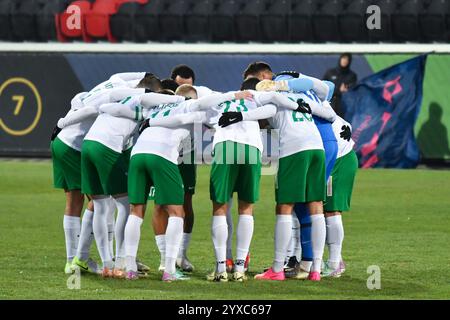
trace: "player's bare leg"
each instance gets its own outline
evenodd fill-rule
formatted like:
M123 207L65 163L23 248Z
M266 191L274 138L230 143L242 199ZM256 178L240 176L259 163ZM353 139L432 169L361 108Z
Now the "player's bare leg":
M326 227L325 218L323 210L323 201L317 201L315 202L311 202L307 204L311 217L312 228L311 231L311 237L313 252L313 263L311 271L309 277L310 280L315 281L320 281L320 274L323 255L326 237Z

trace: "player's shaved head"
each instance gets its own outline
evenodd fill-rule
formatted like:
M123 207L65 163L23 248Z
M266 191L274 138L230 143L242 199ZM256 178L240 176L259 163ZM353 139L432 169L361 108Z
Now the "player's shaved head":
M164 88L162 88L162 86L161 82L159 78L153 74L149 73L147 73L145 77L140 81L136 88L142 88L147 89L153 92L157 92Z
M185 98L197 99L198 97L196 89L192 86L187 84L182 84L184 85L179 86L176 91L175 94L177 95L187 97Z
M273 72L269 64L265 62L261 61L250 63L244 72L243 76L244 80L245 80L251 77L255 77L262 81L266 79L271 80L273 77Z
M256 90L256 88L257 84L261 81L258 78L254 77L250 77L244 81L241 86L240 90Z

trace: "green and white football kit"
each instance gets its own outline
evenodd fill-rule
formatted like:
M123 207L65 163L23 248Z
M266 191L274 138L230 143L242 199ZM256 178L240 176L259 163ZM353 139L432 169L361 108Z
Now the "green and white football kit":
M325 206L325 212L346 211L350 209L351 198L353 189L354 181L358 167L358 160L356 154L353 149L354 142L351 138L350 141L343 139L340 135L343 126L349 126L351 129L351 125L340 117L338 117L332 126L338 142L338 152L337 159L327 186L327 196Z
M116 260L114 268L120 270L124 269L125 263L124 231L129 212L129 201L127 195L127 184L130 149L133 144L133 139L138 127L138 121L121 117L113 116L107 113L101 113L97 118L85 138L82 148L82 192L94 195L94 206L96 210L94 217L94 233L104 268L112 269L112 258L107 247L107 233L106 218L108 207L105 201L112 195L121 195L114 200L118 210L115 229L116 247ZM179 101L180 97L174 97L152 93L146 94L144 89L115 89L111 90L104 90L106 97L92 97L88 99L105 103L97 108L102 112L104 106L117 107L129 110L139 108L151 108L163 102L170 102ZM116 102L120 94L121 102Z
M252 204L259 200L259 187L261 172L261 156L263 149L259 125L258 121L242 121L226 127L219 126L218 118L212 117L210 123L214 125L216 131L213 142L213 160L210 181L210 198L214 203L223 204L228 203L234 191L237 191L239 200ZM297 103L277 93L263 93L253 92L253 100L229 100L215 108L216 116L220 118L223 112L240 112L244 115L250 111L271 103L294 110L298 108ZM211 229L216 260L216 268L214 274L207 280L223 281L227 279L225 266L228 234L227 217L220 215L214 215ZM236 281L243 281L247 278L244 273L245 260L248 254L253 233L254 223L253 216L240 213L237 230L237 242L235 270L233 277Z
M274 128L279 130L279 146L280 150L279 159L279 165L276 180L275 190L276 200L278 204L288 204L300 202L302 203L316 201L323 201L325 197L325 157L322 139L311 115L295 111L291 111L284 109L278 109L277 114L269 121ZM318 103L305 94L298 94L290 93L286 95L293 100L302 99L311 106Z
M342 266L343 264L341 255L344 236L344 229L341 212L350 210L351 200L354 182L358 166L358 159L353 149L354 142L351 138L345 139L340 135L346 125L351 132L351 125L338 116L332 126L338 145L338 155L329 179L327 187L327 197L324 207L325 213L332 213L332 215L327 215L326 222L327 243L329 250L329 258L322 272L322 277L340 277L344 271Z
M183 205L184 199L184 188L178 164L178 159L182 142L190 138L194 121L203 123L206 119L206 113L201 111L228 99L229 94L206 97L202 99L185 101L178 104L162 105L152 110L148 116L149 120L149 127L144 130L139 137L132 151L128 180L130 203L134 205L145 205L151 187L155 187L155 203L159 205ZM167 278L167 274L172 275L175 271L175 262L178 254L183 233L183 218L170 215L166 229L165 240L165 272L162 279ZM140 230L142 219L137 216L131 215L125 231L127 261L133 261L138 249ZM133 272L135 267L133 263L127 264L127 270Z
M223 204L228 202L231 197L233 192L237 190L239 199L249 203L255 203L259 197L259 185L261 170L261 156L263 149L259 125L258 121L242 121L227 127L223 128L218 125L218 119L223 113L230 112L241 112L244 114L247 112L268 104L274 104L294 110L298 107L297 103L290 100L278 93L269 93L253 92L254 96L254 100L230 100L225 102L213 109L215 113L211 117L210 122L216 130L213 141L213 148L214 156L211 170L210 187L210 197L212 201Z

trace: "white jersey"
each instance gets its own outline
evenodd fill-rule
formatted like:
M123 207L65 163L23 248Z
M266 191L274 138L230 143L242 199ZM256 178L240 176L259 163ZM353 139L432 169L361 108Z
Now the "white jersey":
M94 105L99 106L102 104L110 102L105 99L107 91L111 89L128 88L135 88L140 81L145 75L145 73L120 73L114 75L108 80L98 85L88 92L82 99L83 103L86 105Z
M222 103L207 113L209 118L209 123L216 130L213 141L213 148L221 142L230 141L255 147L262 153L263 151L263 145L258 121L242 121L224 128L219 126L218 122L223 113L228 112L246 112L262 106L258 99L258 92L254 92L254 101L241 99L242 100L235 100L235 99Z
M86 136L84 140L96 141L119 153L130 148L134 143L133 139L138 128L138 122L135 120L120 117L116 117L102 112L97 118ZM124 108L129 108L137 106L140 107L140 101L141 95L128 97L121 102Z
M119 73L112 76L108 80L101 83L95 87L89 92L96 92L105 89L110 89L124 87L135 87L145 76L145 72L133 72L129 73Z
M84 139L86 135L89 131L96 119L95 117L90 117L80 122L66 127L61 130L57 137L63 142L70 147L78 151L81 151L82 144ZM74 110L70 110L68 115L74 112Z
M95 117L91 117L84 120L76 124L71 125L62 129L58 136L60 140L70 147L78 151L81 151L81 147L84 139L90 128L95 121ZM78 93L72 100L71 103L71 110L66 114L69 115L75 112L75 111L84 107L83 103L81 100L88 92Z
M213 94L217 93L216 92L205 86L193 86L196 90L198 99L199 99L206 96Z
M336 137L338 145L338 151L337 158L340 158L346 155L353 150L354 144L355 144L353 140L347 141L340 137L340 135L342 131L342 127L346 125L352 128L350 124L340 117L338 115L336 119L331 126Z
M280 159L302 151L311 150L324 150L324 148L320 133L314 122L312 115L298 112L282 108L278 108L276 115L271 119L269 121L272 127L279 130L279 137ZM320 103L303 93L285 93L286 96L295 101L298 99L302 99L310 105Z
M193 125L189 124L176 128L154 127L149 127L142 132L132 150L131 155L140 154L152 154L157 155L175 164L178 164L178 159L182 142L190 138ZM195 100L188 100L177 104L171 104L161 105L157 107L150 113L148 118L156 118L192 112L191 106L197 101Z

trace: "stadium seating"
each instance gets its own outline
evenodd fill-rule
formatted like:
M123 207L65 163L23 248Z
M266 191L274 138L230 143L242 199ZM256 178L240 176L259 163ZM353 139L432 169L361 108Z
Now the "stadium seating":
M110 17L110 27L112 36L119 41L135 41L135 28L136 24L135 19L136 13L143 9L143 7L140 3L132 2L125 3L119 4L118 10L116 14Z
M317 8L318 2L313 0L292 0L292 8L290 13L287 18L288 24L288 31L291 42L314 42L314 37L312 25L312 15L316 12Z
M341 42L368 42L368 36L366 24L366 13L367 9L370 4L367 0L352 0L346 8L346 10L339 15L339 32L341 36Z
M210 41L211 36L209 22L209 18L213 11L216 3L212 0L190 0L190 8L188 12L184 15L185 27L185 34L186 36L185 41Z
M77 0L79 1L74 1L69 4L68 9L71 6L77 6L80 11L80 28L75 28L71 26L68 20L74 18L70 18L73 13L68 13L67 11L63 11L57 18L57 37L60 42L65 42L71 39L76 39L83 38L83 40L88 41L87 37L83 37L84 23L84 17L91 9L91 2L84 0Z
M159 41L160 34L159 21L159 13L163 10L164 4L164 0L151 0L142 7L143 8L136 13L134 18L135 23L134 32L135 41L139 42L154 41Z
M379 0L374 3L380 7L381 13L381 29L377 30L377 29L368 31L369 35L369 42L392 42L391 15L396 11L397 7L397 3L393 0Z
M419 13L424 10L424 4L422 0L404 0L399 6L396 12L392 15L391 19L392 23L392 33L395 41L402 42L418 42L420 38L419 23Z
M32 41L37 41L36 22L36 18L35 14L39 9L40 3L36 0L23 0L21 1L14 1L11 7L11 21L11 29L12 35L16 40L21 41L27 40Z
M240 11L243 4L241 0L224 0L220 1L212 14L210 18L211 35L211 39L213 42L232 41L236 41L236 29L234 23L234 16Z
M57 34L55 26L55 20L60 12L64 11L69 3L69 0L49 0L42 3L40 10L36 14L36 29L38 40L40 41L57 40Z
M291 0L280 0L278 1L274 1L269 3L265 10L261 15L261 24L262 42L285 42L289 41L288 23L287 18L292 9L292 4Z
M189 3L188 0L163 0L163 9L159 15L160 37L160 41L166 42L173 41L179 41L183 40L185 36L184 21L184 15L187 11L189 7Z
M419 14L419 24L421 32L422 40L425 42L442 41L446 41L446 33L442 31L445 30L446 26L445 16L449 9L450 5L448 0L432 0L430 4L427 8L425 13Z
M335 42L352 43L407 42L450 42L450 0L13 0L0 0L0 41L57 41L82 40L88 42L95 40L143 42L151 41L160 42L182 41L187 42L289 42L293 43L304 42L316 43ZM366 25L368 16L367 9L369 5L378 5L381 11L381 29L369 31ZM79 28L73 28L74 12L65 12L70 5L76 5L81 11Z
M11 5L12 5L11 1L7 0L0 0L0 40L10 40L12 39L11 35L10 24L10 17Z
M446 33L447 37L446 41L450 42L450 4L448 4L446 15Z
M338 20L338 16L343 10L343 2L338 0L328 0L320 4L318 10L312 15L313 31L316 41L320 43L327 42L339 42L340 38Z
M239 10L235 16L235 21L237 37L237 42L243 42L254 41L261 42L260 15L265 11L266 6L266 2L263 0L255 0L253 1L247 1L243 2L243 7Z
M117 5L116 1L112 0L97 0L93 5L90 11L86 12L84 19L84 27L82 30L83 38L86 43L92 41L92 38L107 38L111 42L116 42L116 39L112 36L109 23L109 17L117 12Z

